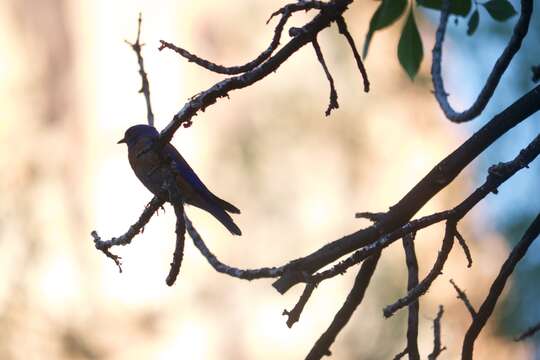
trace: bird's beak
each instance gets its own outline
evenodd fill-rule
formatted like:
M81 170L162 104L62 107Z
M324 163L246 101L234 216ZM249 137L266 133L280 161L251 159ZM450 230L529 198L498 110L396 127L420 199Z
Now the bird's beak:
M117 142L117 144L126 143L126 142L125 138L123 138Z

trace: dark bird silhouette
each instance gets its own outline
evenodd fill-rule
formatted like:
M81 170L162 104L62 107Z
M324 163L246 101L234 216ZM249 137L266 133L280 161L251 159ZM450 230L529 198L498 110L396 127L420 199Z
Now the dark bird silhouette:
M234 235L241 235L241 231L227 212L239 214L240 210L233 205L213 194L203 183L185 160L173 145L167 143L160 151L150 147L159 139L159 133L154 127L146 125L135 125L126 130L124 137L117 143L127 143L129 162L138 179L155 195L167 201L177 201L171 194L171 187L167 185L173 182L177 185L174 188L184 202L202 209L210 213L218 220Z

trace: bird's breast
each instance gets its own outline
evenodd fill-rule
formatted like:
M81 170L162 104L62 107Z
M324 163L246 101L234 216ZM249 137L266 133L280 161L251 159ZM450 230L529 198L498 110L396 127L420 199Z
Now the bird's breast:
M167 187L167 180L171 178L171 169L155 151L149 151L142 153L134 148L128 155L130 164L139 180L155 195L160 195Z

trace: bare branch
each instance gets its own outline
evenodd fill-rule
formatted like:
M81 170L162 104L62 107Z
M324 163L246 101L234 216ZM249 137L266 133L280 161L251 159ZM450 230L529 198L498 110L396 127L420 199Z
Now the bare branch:
M383 219L383 218L386 214L387 213L380 212L376 213L372 212L359 212L355 214L355 218L364 218L371 221L371 222L375 223Z
M524 332L514 339L516 341L521 341L530 337L537 333L540 329L540 322L535 325L529 328Z
M281 293L285 293L288 289L304 279L310 274L349 253L376 241L384 234L390 233L404 225L433 197L444 188L475 158L506 132L540 109L540 86L537 86L492 119L458 148L439 163L395 205L391 207L388 213L376 224L343 237L326 245L306 256L292 261L286 265L286 272L272 285ZM489 189L502 178L495 178L472 195L456 209L456 215L458 219L486 195L483 190Z
M333 109L338 109L339 105L337 99L337 93L334 85L334 81L325 62L324 58L316 37L312 41L313 46L319 62L322 66L326 76L329 82L330 87L330 91L329 104L324 114L328 117Z
M395 241L421 229L432 225L441 221L446 220L450 217L451 213L450 211L445 211L417 219L411 221L400 228L380 238L376 241L365 246L355 252L350 256L344 260L338 263L331 268L312 275L309 279L310 282L320 283L322 281L333 277L340 274L344 274L348 268L357 264L373 254L392 244Z
M336 264L330 269L314 274L310 277L303 273L296 280L302 282L307 281L317 283L346 272L348 268L357 264L372 254L390 245L395 241L407 235L427 227L444 220L455 219L453 220L458 221L462 218L480 201L496 189L518 171L528 166L540 153L540 136L537 136L526 148L521 151L515 159L506 163L501 163L491 169L485 182L469 196L453 209L433 214L411 221L394 231L381 237L374 242L364 246L347 258ZM383 219L384 214L372 216L372 213L358 213L363 217L371 217L379 221ZM465 243L465 247L462 245L470 263L473 260L467 252L468 248ZM460 235L456 228L456 236L459 240ZM294 263L290 265L294 267ZM493 170L496 167L497 171Z
M164 204L165 201L155 196L146 207L135 224L132 225L126 233L116 238L114 237L109 240L101 240L101 239L95 230L91 234L94 239L95 246L98 250L102 251L105 255L113 260L119 268L120 272L122 271L120 257L109 252L109 250L112 246L125 245L129 244L134 237L141 232L142 232L144 227L159 208Z
M361 304L366 290L380 258L380 251L364 261L355 279L354 284L343 305L336 314L332 322L326 331L318 339L305 359L310 360L320 359L326 355L330 355L330 347L339 333L348 322L357 307Z
M467 267L470 268L471 267L473 262L470 250L465 240L456 228L456 237L458 240L458 242L462 248L467 259L468 263L467 262Z
M359 70L363 78L364 86L364 91L367 93L370 89L370 85L366 69L365 68L360 55L356 47L354 40L349 32L344 18L341 15L337 20L338 29L340 33L344 35L348 42L350 46L352 51Z
M398 360L402 358L406 355L408 354L408 350L406 347L403 351L395 355L396 356L392 359L394 360Z
M419 313L419 302L416 301L408 305L408 317L407 340L407 351L410 360L419 360L420 356L418 346L418 335ZM408 273L408 279L407 290L410 291L418 285L419 278L418 271L418 264L415 249L414 240L417 233L409 233L403 239L403 245Z
M331 4L325 2L313 0L299 0L295 3L288 4L271 14L266 23L267 24L276 16L280 14L284 15L287 13L292 13L298 11L305 10L306 12L311 9L317 9L322 10L326 8L330 8Z
M436 261L432 268L426 277L416 286L413 289L409 290L406 296L398 300L394 303L385 307L383 313L387 318L393 315L397 310L414 302L427 291L433 282L441 273L448 256L453 246L456 226L456 222L453 220L447 220L445 233L441 249L438 254Z
M176 237L176 244L170 271L166 279L167 286L172 286L175 282L179 272L183 258L184 253L185 235L186 228L184 220L184 208L182 203L178 203L173 206L175 212L176 220L176 225L175 229Z
M522 149L518 155L511 161L491 166L488 171L489 172L485 182L478 188L465 200L453 209L457 219L460 219L490 193L496 193L499 186L520 170L527 167L540 153L540 135L538 135L526 148Z
M272 56L258 66L242 74L222 80L209 89L201 92L194 97L175 115L171 121L161 133L158 146L163 146L171 140L176 130L181 126L185 124L190 124L192 118L198 112L215 103L219 97L227 97L230 91L244 88L258 81L277 70L287 59L299 49L305 45L312 42L314 38L320 31L329 26L345 11L352 0L334 0L328 4L328 11L321 11L314 19L298 29L297 34L286 44Z
M195 245L210 264L217 272L223 273L233 277L248 280L263 278L274 278L280 276L283 272L283 267L274 267L268 268L268 267L257 269L241 269L229 266L221 262L217 258L208 248L200 235L194 227L192 223L184 212L184 218L187 231Z
M462 359L467 360L472 359L473 353L474 343L480 332L491 315L508 279L519 261L524 257L529 247L540 233L540 212L525 232L523 236L516 246L512 250L507 259L502 266L496 278L493 282L486 298L480 307L465 335L462 351Z
M439 310L437 315L433 322L434 334L434 347L432 353L428 355L428 360L434 360L447 348L445 347L441 347L441 324L440 324L444 310L443 306L439 304Z
M148 78L144 68L144 61L142 55L142 46L145 45L140 43L140 38L142 18L142 14L139 12L138 24L137 37L135 43L131 43L127 41L125 42L130 45L133 50L136 53L139 66L139 73L141 77L142 83L139 93L143 93L145 98L147 110L147 117L148 125L154 126L154 116L151 105L150 94L150 90Z
M477 98L469 109L458 113L452 108L447 99L448 95L445 90L442 75L442 50L449 14L450 0L443 0L440 22L436 34L436 39L434 47L432 51L433 56L431 72L435 96L442 110L448 119L454 122L460 123L472 120L482 112L492 96L502 76L508 67L510 62L521 46L522 41L528 31L531 16L533 8L533 0L521 0L521 14L519 19L514 28L513 34L505 49L496 62L483 88Z
M316 286L316 285L312 283L308 283L305 287L303 292L300 297L297 303L291 311L285 310L283 311L283 315L288 316L286 323L289 328L290 328L298 321L303 310L307 302L311 296Z
M269 58L279 45L279 43L284 26L293 13L304 10L307 11L313 9L323 9L329 6L328 4L316 1L298 1L300 2L288 4L272 14L267 23L276 15L281 14L282 16L275 29L273 38L269 46L253 60L242 65L229 67L220 65L199 57L180 47L168 42L161 40L159 50L168 49L172 50L188 60L210 71L221 74L232 75L240 74L252 70Z
M458 295L457 298L461 300L465 305L467 309L470 313L473 320L476 316L476 312L464 291L458 287L456 283L451 278L450 281L451 285L452 284Z

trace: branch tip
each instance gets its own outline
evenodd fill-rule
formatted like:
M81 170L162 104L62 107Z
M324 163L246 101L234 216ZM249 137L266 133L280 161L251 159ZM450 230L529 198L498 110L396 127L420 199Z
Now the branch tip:
M473 320L477 315L476 311L472 305L465 292L457 286L457 285L452 278L448 281L451 283L455 290L457 294L457 298L461 300L464 303L472 318Z
M316 54L317 58L323 69L330 86L330 90L329 103L325 113L328 117L333 109L338 109L339 105L337 100L338 98L333 79L324 59L324 57L321 50L316 37L313 38L312 44Z

